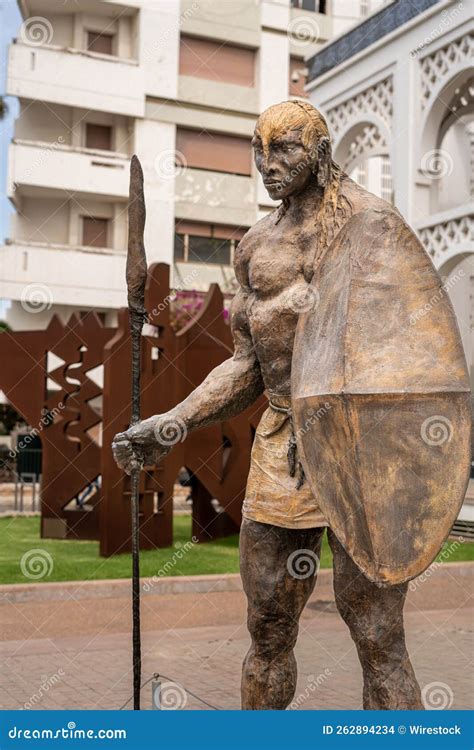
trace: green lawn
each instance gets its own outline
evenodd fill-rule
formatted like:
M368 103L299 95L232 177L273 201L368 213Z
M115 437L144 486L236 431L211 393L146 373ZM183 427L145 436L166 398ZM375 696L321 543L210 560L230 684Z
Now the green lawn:
M0 518L0 583L21 583L82 580L126 578L130 576L131 562L129 553L110 558L100 558L98 542L54 540L40 539L39 532L40 524L39 517ZM238 535L218 541L204 544L190 544L191 530L190 516L176 516L174 520L175 543L171 548L141 552L141 577L189 575L238 572ZM474 560L474 543L459 543L448 540L445 546L444 561ZM321 559L321 567L326 568L331 566L331 554L325 538ZM50 573L36 579L34 575L45 569ZM24 575L21 565L22 558L24 570L31 575Z

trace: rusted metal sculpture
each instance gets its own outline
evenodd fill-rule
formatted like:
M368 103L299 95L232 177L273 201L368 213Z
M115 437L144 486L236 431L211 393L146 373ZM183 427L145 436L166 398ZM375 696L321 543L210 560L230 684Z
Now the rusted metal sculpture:
M55 315L45 330L19 331L6 331L0 335L0 388L14 407L40 437L42 448L41 531L43 537L69 539L99 539L99 523L101 490L97 487L89 496L85 505L78 503L79 496L96 482L101 473L101 458L102 386L94 374L103 363L104 346L113 337L115 329L104 325L93 311L82 317L74 314L64 325Z
M265 391L270 403L257 430L243 511L241 534L241 571L248 602L248 625L252 640L242 674L242 708L284 709L295 695L296 664L293 652L300 614L314 586L323 526L334 525L328 532L334 560L334 585L337 606L356 644L364 675L364 707L369 709L422 708L421 695L404 643L403 608L409 579L432 561L460 504L467 479L469 421L466 370L449 300L418 242L394 208L355 184L333 161L326 121L308 102L291 101L268 108L257 120L253 141L256 165L271 197L282 203L246 233L235 253L235 271L240 286L232 305L233 356L218 366L184 401L116 436L113 446L116 462L128 472L143 451L157 461L171 450L166 438L170 422L190 432L239 413ZM456 434L440 456L442 468L428 466L433 457L423 442L431 407L448 420ZM408 319L436 288L443 306L403 339ZM447 481L440 487L440 471ZM395 538L406 534L404 544Z

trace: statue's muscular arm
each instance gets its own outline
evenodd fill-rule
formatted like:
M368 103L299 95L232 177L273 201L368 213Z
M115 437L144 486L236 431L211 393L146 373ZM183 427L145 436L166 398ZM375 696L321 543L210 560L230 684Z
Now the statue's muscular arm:
M240 288L231 305L231 325L234 342L234 354L211 372L201 384L182 402L165 414L154 416L115 436L112 446L115 459L118 465L128 473L143 463L155 463L170 450L169 441L175 427L178 432L191 432L218 421L223 421L236 415L253 403L264 390L259 363L255 353L250 332L246 309L247 305L247 293ZM161 435L167 439L163 442L159 441Z

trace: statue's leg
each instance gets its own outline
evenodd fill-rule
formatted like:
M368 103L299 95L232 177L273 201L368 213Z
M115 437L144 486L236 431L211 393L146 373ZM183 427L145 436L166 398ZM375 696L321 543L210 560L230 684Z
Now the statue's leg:
M286 529L243 519L240 535L240 562L243 585L248 601L248 628L253 642L243 664L242 685L242 709L286 709L295 694L297 670L293 650L297 638L299 617L315 585L323 528L300 530ZM289 557L300 549L300 554Z
M349 628L351 636L356 645L363 672L363 709L423 709L421 693L406 649L403 616L403 610L408 584L381 587L369 581L352 560L332 532L328 529L328 537L333 554L335 599L339 612Z

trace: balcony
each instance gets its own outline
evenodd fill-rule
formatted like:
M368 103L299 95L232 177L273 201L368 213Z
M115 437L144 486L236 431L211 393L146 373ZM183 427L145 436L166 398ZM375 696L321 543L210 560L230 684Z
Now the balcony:
M107 249L87 248L28 242L11 241L0 249L0 298L23 301L31 288L43 293L49 305L71 305L80 308L118 308L126 305L126 296L124 284L126 255L122 252Z
M143 72L136 61L124 59L92 52L49 45L37 46L17 41L9 47L9 57L6 94L21 98L56 103L99 111L111 112L134 117L144 117L145 102Z
M8 193L15 203L15 197L23 193L33 195L63 191L86 194L91 197L102 198L106 197L114 200L124 201L128 199L129 157L123 154L70 147L57 142L47 143L16 140L10 145L9 166L9 184Z
M191 168L186 168L177 174L175 186L176 218L220 224L230 224L236 226L251 226L257 220L256 205L256 183L254 177L250 177Z

